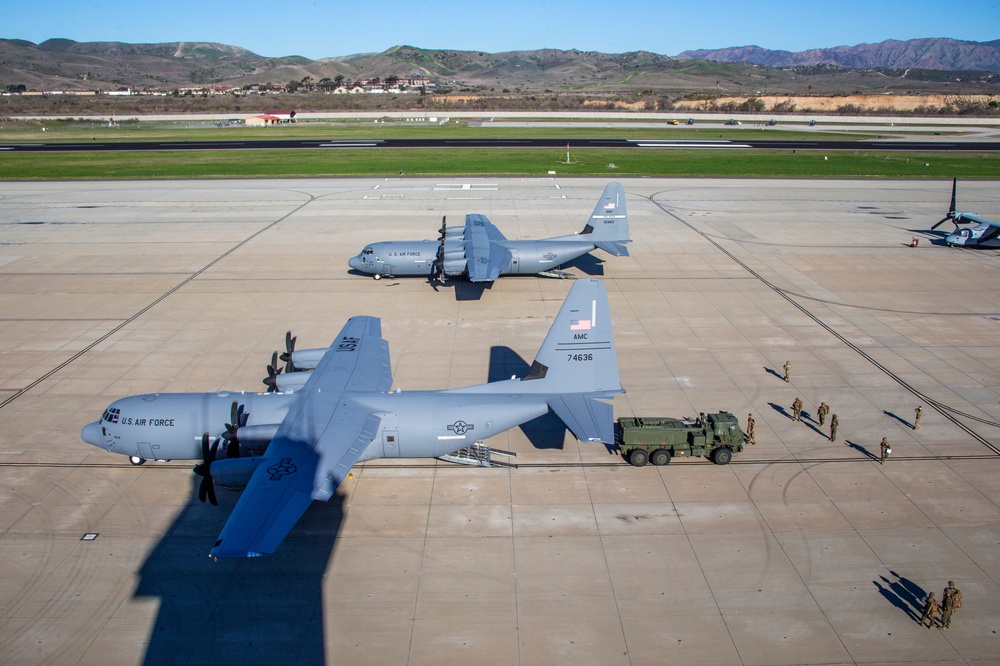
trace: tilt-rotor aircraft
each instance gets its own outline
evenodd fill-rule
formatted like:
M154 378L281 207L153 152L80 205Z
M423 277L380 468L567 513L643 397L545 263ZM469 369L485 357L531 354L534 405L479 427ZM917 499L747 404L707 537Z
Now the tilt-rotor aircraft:
M957 177L953 182L950 207L945 217L932 226L932 231L945 222L951 220L955 226L955 232L946 236L945 243L950 246L958 246L982 248L995 248L1000 247L1000 222L990 221L976 213L956 211L956 201ZM975 224L976 226L969 228L959 228L960 224Z
M620 183L609 183L605 189L584 229L576 234L536 240L509 240L483 214L467 214L464 226L447 226L443 219L438 240L404 241L384 241L368 245L356 256L349 259L349 266L360 272L370 274L377 280L383 277L408 276L424 276L432 279L465 278L472 282L491 283L502 275L530 275L537 274L554 277L565 277L557 269L561 265L596 249L600 249L614 256L629 256L625 243L630 242L624 189Z
M606 400L622 392L606 290L599 279L581 279L573 285L526 375L461 389L392 391L389 349L377 317L352 316L329 348L293 351L294 340L288 340L291 371L280 375L271 367L265 383L281 390L258 393L226 392L140 395L117 400L106 409L99 421L84 426L81 439L100 448L131 457L203 460L194 470L203 477L198 495L215 503L214 483L244 490L209 556L214 557L252 557L273 553L313 500L328 501L355 463L382 457L439 457L553 411L580 441L613 444L613 408Z

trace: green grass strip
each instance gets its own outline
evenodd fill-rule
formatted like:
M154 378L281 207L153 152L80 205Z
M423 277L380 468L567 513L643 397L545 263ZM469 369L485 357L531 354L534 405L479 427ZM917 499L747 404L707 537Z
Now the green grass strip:
M248 178L312 177L469 176L541 176L553 171L562 176L634 177L639 176L674 177L932 178L1000 178L1000 156L993 154L850 151L816 151L625 149L581 149L571 151L576 164L562 164L565 150L509 148L465 148L457 149L332 149L51 153L0 153L0 180Z

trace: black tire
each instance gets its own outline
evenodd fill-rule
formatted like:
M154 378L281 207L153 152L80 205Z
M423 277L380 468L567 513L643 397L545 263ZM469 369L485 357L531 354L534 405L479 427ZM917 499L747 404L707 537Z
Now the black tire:
M656 466L662 466L667 465L671 461L672 455L671 451L666 449L661 448L654 451L650 454L650 462Z
M645 449L637 448L631 451L628 456L628 460L630 464L637 467L641 467L647 464L649 457L648 453Z
M382 275L377 273L375 275L374 273L373 279L377 281L382 279Z
M147 460L143 458L138 456L129 456L129 460L130 464L137 466L144 464Z
M712 454L712 460L715 464L722 465L730 464L733 454L732 450L728 447L721 447L714 450Z

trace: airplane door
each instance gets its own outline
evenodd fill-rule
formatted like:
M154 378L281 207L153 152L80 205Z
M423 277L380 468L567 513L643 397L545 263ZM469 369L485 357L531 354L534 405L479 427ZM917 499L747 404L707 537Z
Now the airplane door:
M139 456L147 460L154 460L157 458L154 454L152 445L148 442L138 442Z
M398 436L398 430L383 430L383 451L385 457L399 457Z
M512 252L511 264L510 273L513 274L519 274L519 260L517 252Z

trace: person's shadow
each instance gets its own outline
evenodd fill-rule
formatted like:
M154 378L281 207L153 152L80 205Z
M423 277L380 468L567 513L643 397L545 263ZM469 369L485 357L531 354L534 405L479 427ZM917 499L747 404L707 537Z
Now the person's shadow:
M858 451L865 456L870 459L874 460L878 460L880 457L875 455L859 444L850 440L845 440L845 443L850 447Z
M912 424L894 413L887 410L883 410L884 414L895 420L902 425L908 428L912 429Z
M779 371L769 367L765 366L764 369L767 373L783 381L784 381L784 376L783 372L779 372Z
M904 612L915 622L919 621L923 610L923 601L927 594L919 585L891 570L889 571L894 580L881 576L873 582L881 595L894 606Z
M783 407L773 402L769 402L768 405L775 411L789 419L793 419L793 414L791 413Z
M133 596L137 599L155 599L159 609L146 644L145 665L184 663L271 664L275 663L324 664L325 660L322 588L324 575L343 520L344 496L338 491L328 503L314 502L272 556L214 561L207 556L238 499L239 493L217 488L219 507L198 502L198 477L193 476L189 502L150 553L138 574L139 580Z

